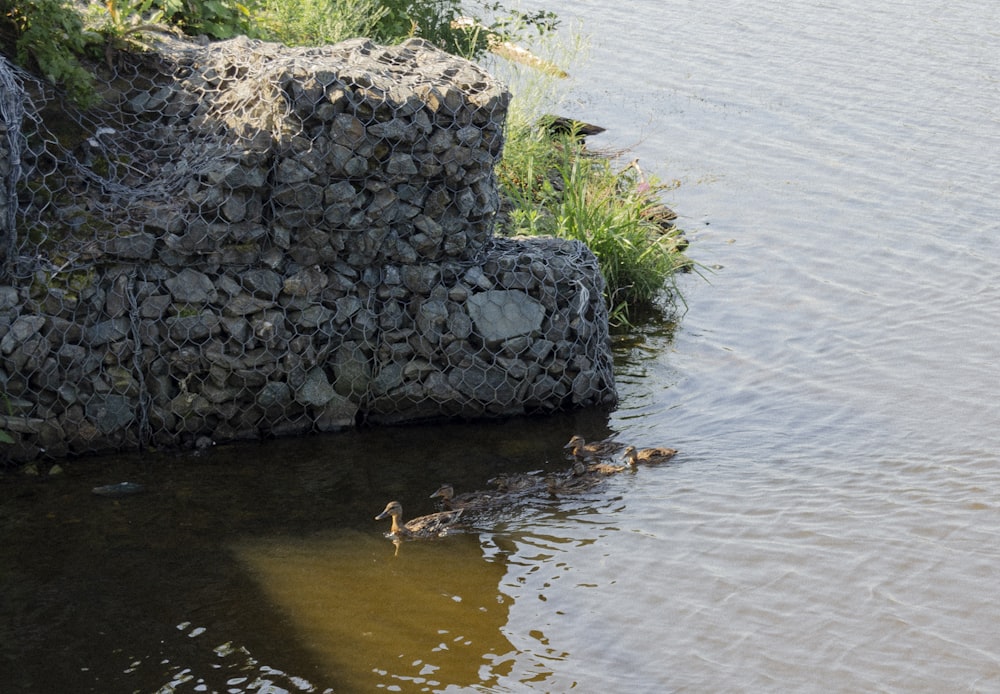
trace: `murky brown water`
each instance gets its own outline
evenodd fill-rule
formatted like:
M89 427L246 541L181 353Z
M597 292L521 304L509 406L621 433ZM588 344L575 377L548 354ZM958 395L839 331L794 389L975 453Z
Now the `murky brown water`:
M563 445L574 430L603 428L605 413L586 412L541 420L391 429L302 440L218 447L200 455L130 455L63 462L65 473L52 477L3 476L0 503L5 538L0 548L0 591L4 620L0 672L15 691L370 691L377 687L430 688L479 683L491 662L500 674L516 653L504 631L512 598L502 585L521 524L572 513L572 506L540 497L496 515L485 532L463 531L437 541L404 543L397 548L383 536L389 525L373 518L390 498L402 499L410 516L435 510L429 494L445 479L461 490L487 486L487 479L503 472L565 469ZM127 480L144 486L141 493L115 499L96 495L92 488Z
M997 82L1000 11L990 3L869 3L604 2L582 0L544 5L598 35L564 110L610 129L594 142L631 148L646 169L682 182L670 196L692 238L694 257L716 272L684 282L689 309L676 331L647 325L618 348L621 406L610 414L586 412L551 419L380 431L212 450L203 456L134 456L70 463L58 479L0 478L0 681L23 692L561 691L988 692L1000 690L997 581L1000 576L1000 402L997 398L1000 277L1000 111ZM394 496L412 514L433 510L428 495L442 479L471 490L501 471L559 468L563 443L575 432L681 448L673 464L616 477L584 496L524 505L477 531L395 548L372 517ZM146 493L117 500L92 496L91 487L127 479L145 484Z

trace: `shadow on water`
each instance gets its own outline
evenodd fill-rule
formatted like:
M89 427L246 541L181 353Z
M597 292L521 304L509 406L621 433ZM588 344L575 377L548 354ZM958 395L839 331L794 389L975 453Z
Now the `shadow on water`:
M62 475L31 477L13 473L0 475L0 679L20 692L207 691L426 691L483 684L501 675L514 650L504 631L511 599L502 589L510 548L498 534L462 532L429 542L405 542L397 549L385 536L387 524L373 520L389 498L402 501L407 518L436 510L429 494L444 480L463 490L486 488L488 479L503 472L551 471L565 468L563 444L578 430L597 438L608 434L606 412L582 412L571 415L490 423L399 428L213 448L200 455L139 454L64 461ZM92 488L125 481L143 485L140 493L115 499L94 495ZM516 529L517 516L499 525Z

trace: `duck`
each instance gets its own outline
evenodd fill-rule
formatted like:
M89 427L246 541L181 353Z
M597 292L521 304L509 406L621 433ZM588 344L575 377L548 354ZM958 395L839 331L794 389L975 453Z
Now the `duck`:
M567 135L572 137L579 143L583 143L586 137L606 132L606 128L565 116L547 114L538 119L538 124L544 132L551 136L560 136Z
M485 508L499 503L499 495L480 491L464 493L456 496L452 484L444 483L429 498L441 498L442 507L446 510L465 509L473 510Z
M402 519L402 506L399 501L390 501L382 512L376 516L374 520L381 520L387 517L391 517L392 523L389 534L395 538L427 538L441 536L456 524L463 512L463 509L448 510L414 518L403 524Z
M636 469L633 463L628 463L625 465L619 465L601 462L589 462L584 464L587 474L606 476Z
M529 494L538 490L545 486L546 482L542 475L535 473L504 473L490 480L490 482L496 486L498 493L511 496L520 496Z
M571 494L585 491L599 483L599 475L589 474L587 464L577 460L569 470L559 473L554 473L546 476L546 486L549 496L554 498L562 494Z
M639 463L646 464L657 464L665 462L674 457L678 452L676 449L664 447L655 447L638 449L634 446L627 446L623 454L623 457L627 465L633 468Z
M585 439L579 435L574 435L564 447L570 450L570 455L575 458L580 459L586 459L610 457L622 449L624 445L619 442L608 439L599 442L587 443Z

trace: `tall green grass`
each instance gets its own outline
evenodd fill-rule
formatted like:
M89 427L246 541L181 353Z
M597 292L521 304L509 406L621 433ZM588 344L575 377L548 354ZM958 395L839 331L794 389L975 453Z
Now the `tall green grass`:
M507 83L513 95L508 115L505 149L497 172L504 204L499 233L554 236L583 241L597 256L606 284L606 302L613 327L627 327L634 320L646 320L655 315L671 317L684 307L684 299L676 280L680 273L699 268L683 253L688 244L683 231L671 225L672 213L663 204L663 195L680 184L645 175L629 152L602 151L587 146L577 133L551 135L543 126L547 114L586 118L565 102L569 84L551 71L542 71L496 58L486 66ZM529 47L545 61L562 67L572 76L572 66L586 61L590 41L577 25L562 33L546 35Z
M635 162L621 166L621 156L591 151L572 133L554 136L534 124L515 120L509 126L504 156L498 172L502 193L508 202L503 223L506 234L552 235L584 242L597 257L606 283L606 299L612 324L628 325L632 316L664 302L673 308L683 300L675 281L676 274L691 267L691 261L682 253L687 244L682 231L672 226L659 196L668 186L645 177Z
M379 0L258 0L255 18L257 31L262 38L280 41L288 45L305 46L328 45L352 38L374 36L381 21L386 17L388 10Z

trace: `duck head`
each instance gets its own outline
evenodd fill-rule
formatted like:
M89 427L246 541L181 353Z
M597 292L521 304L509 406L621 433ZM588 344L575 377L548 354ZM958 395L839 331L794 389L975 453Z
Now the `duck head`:
M431 494L429 498L440 498L447 502L453 498L454 494L454 490L452 484L442 484L435 492Z
M627 466L631 468L637 467L638 459L637 454L637 450L634 446L628 445L623 452L623 459Z
M382 512L375 517L375 520L381 520L390 516L398 520L402 515L402 505L397 501L390 501Z

